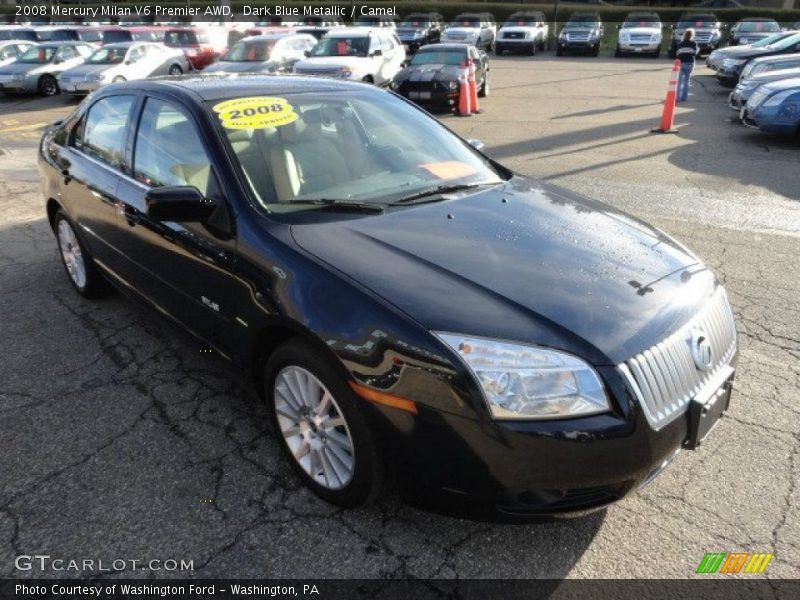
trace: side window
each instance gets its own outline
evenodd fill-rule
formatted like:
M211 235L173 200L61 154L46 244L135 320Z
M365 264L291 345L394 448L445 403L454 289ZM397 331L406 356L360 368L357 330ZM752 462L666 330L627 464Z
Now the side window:
M135 100L134 96L122 95L103 98L90 107L87 113L73 132L73 140L72 145L78 148L86 154L115 168L120 168L124 154L127 129L130 112Z
M87 57L93 53L94 49L93 47L89 46L79 46L77 49L78 53L83 57Z
M193 121L177 106L156 98L148 98L139 123L134 149L133 173L137 180L151 187L190 185L196 187L205 195L209 195L215 191L209 158L203 146L201 138Z
M0 60L4 60L17 56L17 51L16 46L10 45L0 50Z

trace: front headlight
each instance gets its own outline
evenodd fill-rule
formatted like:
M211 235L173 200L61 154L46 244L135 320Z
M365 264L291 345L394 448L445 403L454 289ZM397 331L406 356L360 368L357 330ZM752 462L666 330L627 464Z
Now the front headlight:
M342 67L339 71L339 76L343 78L349 78L352 76L353 72L351 68L349 67Z
M14 81L24 81L27 75L26 73L16 73L12 75L11 79Z
M101 73L99 74L94 74L89 77L89 80L97 82L101 81L105 79L105 74Z
M723 61L723 66L728 68L733 67L739 66L745 63L747 61L744 59L736 59L728 58Z
M567 353L535 346L447 333L434 334L455 351L467 366L480 386L493 417L497 419L525 419L529 420L567 418L591 415L609 411L610 407L603 385L597 373L588 363Z
M454 90L458 88L458 82L453 80L452 80L448 82L448 86L450 90Z

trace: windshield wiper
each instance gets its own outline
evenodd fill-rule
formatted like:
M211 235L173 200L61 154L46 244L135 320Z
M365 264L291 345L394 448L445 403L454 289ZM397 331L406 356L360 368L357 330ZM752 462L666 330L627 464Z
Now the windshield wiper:
M489 185L496 185L500 182L480 182L478 183L470 183L447 185L439 185L434 188L430 188L401 198L388 204L391 205L400 205L414 203L422 203L414 201L426 199L429 202L444 200L444 194L466 190Z
M309 204L321 207L322 209L334 211L337 210L354 212L383 213L386 205L378 203L359 202L345 199L315 198L313 199L299 199L291 201L292 204Z

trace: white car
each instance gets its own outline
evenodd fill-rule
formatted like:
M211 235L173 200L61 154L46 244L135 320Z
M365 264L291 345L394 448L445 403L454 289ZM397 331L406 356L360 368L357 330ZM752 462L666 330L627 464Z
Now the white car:
M490 50L494 47L495 39L495 27L492 21L482 13L462 13L453 20L441 34L441 43L461 43L475 46L479 49Z
M11 40L9 41L0 41L0 67L2 67L12 63L27 50L37 44L32 42L19 40Z
M549 29L543 12L535 12L518 12L512 14L499 30L495 43L495 53L500 56L506 51L524 51L534 56L537 50L545 50Z
M663 38L663 25L657 13L630 13L619 28L618 39L615 56L620 57L627 54L645 54L658 59L660 55Z
M293 71L297 74L306 75L316 75L368 82L381 86L388 85L402 67L406 59L405 50L393 30L386 28L354 28L331 30L308 54L308 58L295 63Z
M58 76L58 83L62 92L78 95L85 95L108 83L142 79L152 76L167 75L179 75L189 70L188 62L182 51L151 42L124 42L126 43L107 44L95 51L84 63L63 72Z

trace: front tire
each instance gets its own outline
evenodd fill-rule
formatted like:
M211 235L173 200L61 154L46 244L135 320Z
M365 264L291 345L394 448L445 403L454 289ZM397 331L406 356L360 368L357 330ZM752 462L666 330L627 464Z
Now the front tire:
M363 401L354 394L341 374L309 343L296 339L285 343L272 353L267 363L265 378L265 394L276 434L291 465L305 485L321 498L340 507L355 507L370 501L377 493L383 478L383 467L372 435L360 408Z
M54 221L54 228L62 263L73 286L78 293L87 298L97 298L106 295L110 290L110 286L96 267L92 258L80 240L72 223L67 217L63 210L59 210L56 214Z
M172 65L167 73L171 76L178 76L183 74L183 70L182 69L179 65Z
M477 95L480 97L486 97L489 95L490 91L489 73L487 71L484 76L483 82L479 90Z
M60 91L56 78L48 73L40 77L38 84L38 89L41 95L48 97L57 95Z
M117 76L113 78L112 83L121 83L127 81L127 79L123 76Z

